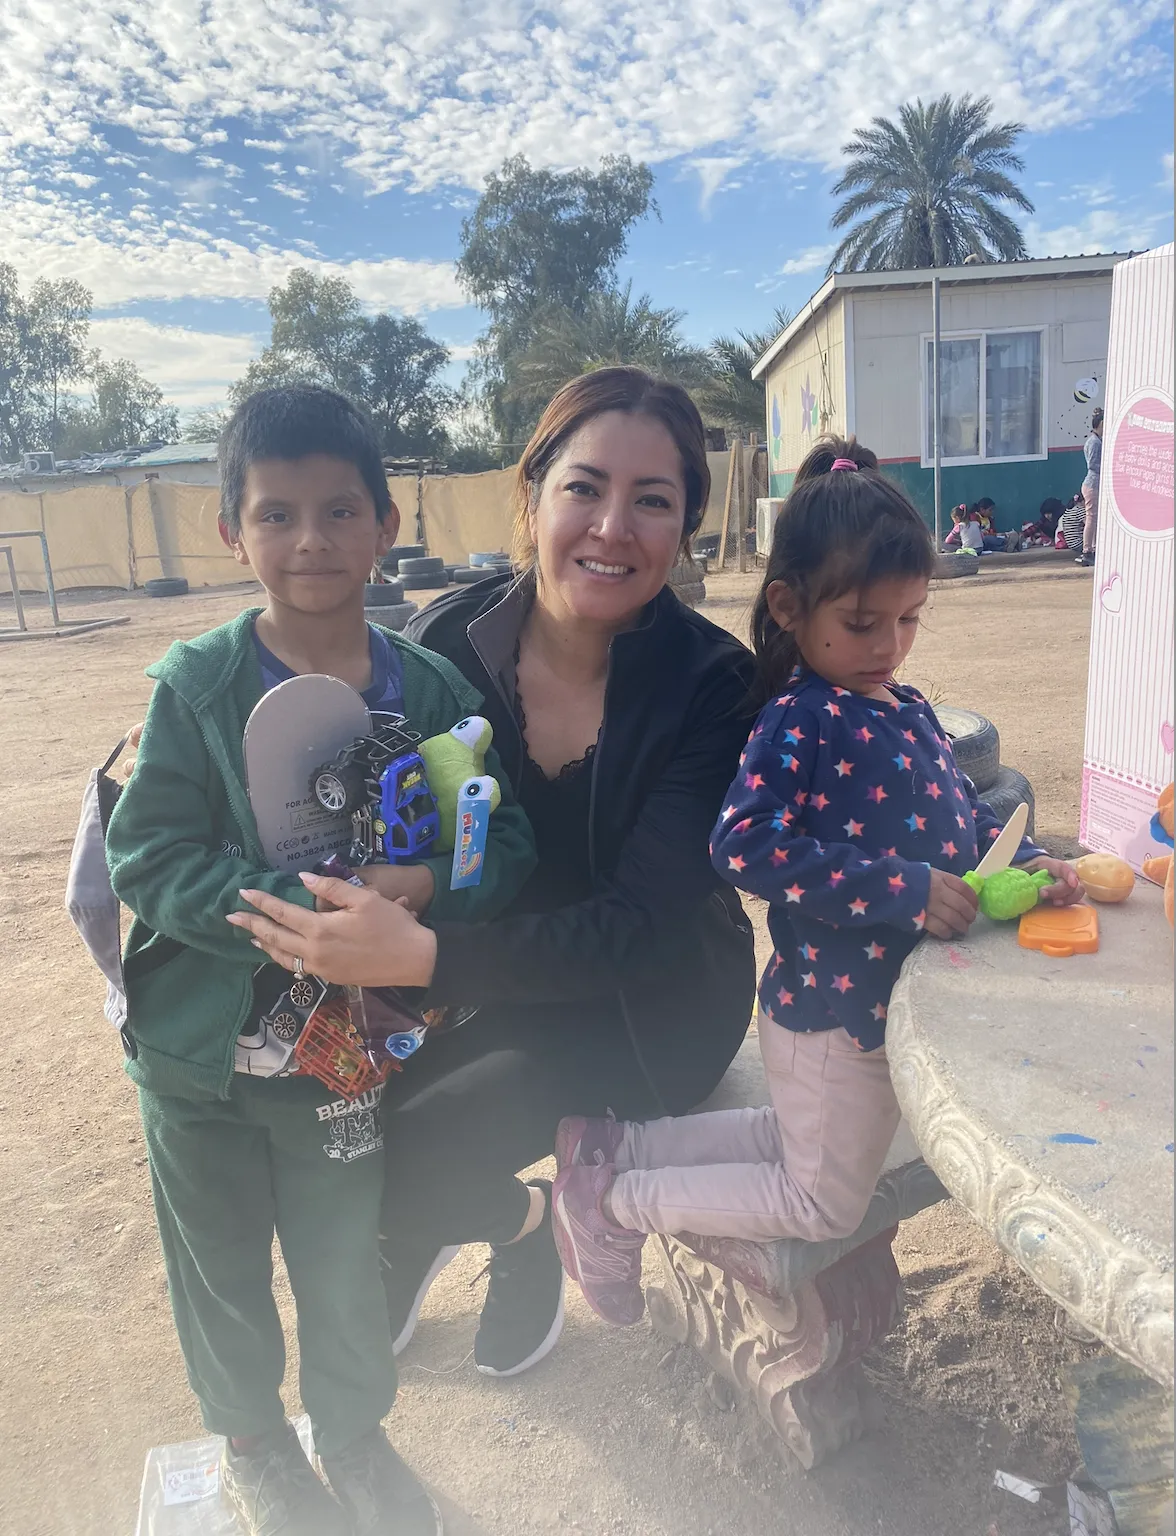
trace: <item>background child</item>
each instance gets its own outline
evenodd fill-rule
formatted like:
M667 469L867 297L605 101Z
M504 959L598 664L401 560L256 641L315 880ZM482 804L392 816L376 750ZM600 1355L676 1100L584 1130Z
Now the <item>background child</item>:
M983 537L978 516L962 504L953 509L953 527L944 542L946 548L963 550L970 549L978 554L983 549Z
M646 1232L690 1232L760 1241L789 1237L813 1240L845 1237L861 1223L900 1117L883 1048L887 1007L901 964L925 932L944 939L966 932L976 913L975 897L960 877L975 866L1000 824L956 765L948 738L920 693L893 681L916 635L935 555L921 517L890 480L842 456L825 476L794 490L779 518L752 628L766 703L713 836L714 867L739 888L766 898L775 953L760 982L759 1039L772 1105L636 1124L572 1119L560 1127L553 1206L562 1259L598 1315L623 1324L641 1314L640 1251ZM1083 892L1072 869L1024 840L1016 862L1056 874L1046 898L1069 903Z
M124 961L131 1049L174 1316L190 1379L208 1430L227 1436L221 1483L249 1533L324 1536L337 1532L423 1536L441 1529L436 1507L379 1429L395 1397L396 1375L379 1264L378 1225L384 1174L378 1086L351 1102L293 1067L260 1066L252 1049L264 1003L290 975L259 961L248 934L226 924L243 887L257 887L308 906L314 901L298 879L268 870L246 791L241 737L261 693L297 673L331 673L358 688L371 708L404 713L426 738L475 711L480 701L452 665L364 620L364 583L399 525L371 426L343 396L302 386L256 393L237 410L222 439L221 535L265 587L267 603L190 642L177 642L148 673L157 679L132 774L109 825L107 854L114 890L135 914ZM388 895L466 921L491 914L514 895L534 863L530 831L491 752L486 771L499 777L504 802L493 816L482 885L455 894L448 889L450 855L408 867L371 866L361 873ZM271 1248L276 1229L296 1300L302 1397L334 1499L306 1461L280 1401L286 1349L271 1284Z

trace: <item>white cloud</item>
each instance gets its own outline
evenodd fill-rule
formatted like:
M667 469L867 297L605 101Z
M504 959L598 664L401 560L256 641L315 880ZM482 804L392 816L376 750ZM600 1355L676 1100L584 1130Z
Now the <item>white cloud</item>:
M1174 156L1172 152L1167 152L1162 157L1163 174L1159 185L1169 190L1173 189L1174 175Z
M701 182L700 201L700 212L705 216L709 214L711 205L716 194L723 189L732 173L742 165L742 159L734 156L696 157L690 162L691 166L697 173Z
M750 10L741 0L670 0L637 9L624 0L502 0L400 0L393 8L349 0L327 7L296 7L293 0L244 0L194 9L147 0L9 0L0 75L0 167L95 152L109 130L131 131L144 143L185 154L225 139L224 123L243 119L257 132L250 146L319 145L375 192L398 183L425 189L444 183L473 187L509 153L521 152L540 165L574 165L622 150L654 162L679 157L741 162L760 154L833 165L848 134L875 113L891 112L903 101L961 87L960 61L993 99L997 111L1040 131L1082 123L1128 108L1144 86L1162 77L1167 61L1148 33L1168 22L1168 0L1106 0L1093 27L1085 0L1027 0L994 8L988 0L957 0L947 8L922 0L790 0Z
M153 383L159 384L168 400L184 409L223 402L229 384L239 377L264 344L262 339L254 336L200 332L176 326L159 325L138 316L99 319L91 323L90 341L109 357L129 357Z
M1030 220L1024 230L1027 247L1033 257L1054 257L1088 255L1146 249L1155 242L1158 230L1165 216L1157 214L1148 215L1121 209L1093 208L1081 222L1045 230L1036 220Z
M776 270L772 278L756 286L762 287L774 284L774 279L825 270L836 247L832 244L809 247L782 263Z
M297 266L348 278L367 307L417 313L465 305L451 263L404 260L332 262L311 260L296 250L259 243L253 246L205 230L195 223L141 216L121 218L104 205L101 209L50 190L27 187L8 192L0 180L0 229L4 230L3 255L27 284L38 277L80 279L92 291L97 309L110 309L143 300L196 298L261 300ZM204 214L206 208L193 205L195 215Z

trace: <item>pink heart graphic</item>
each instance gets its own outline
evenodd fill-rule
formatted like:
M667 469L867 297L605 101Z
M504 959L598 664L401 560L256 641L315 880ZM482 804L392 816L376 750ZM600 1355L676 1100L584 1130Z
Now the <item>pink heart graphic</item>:
M1160 728L1160 738L1163 751L1169 756L1173 754L1174 740L1174 730L1172 722L1164 720Z
M1124 586L1119 573L1114 572L1100 590L1100 605L1107 613L1118 614L1122 609L1124 598Z

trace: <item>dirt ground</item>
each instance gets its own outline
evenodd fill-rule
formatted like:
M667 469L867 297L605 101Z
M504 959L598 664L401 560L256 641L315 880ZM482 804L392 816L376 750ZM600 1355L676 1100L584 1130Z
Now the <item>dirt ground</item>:
M439 1492L455 1536L561 1533L597 1536L1058 1536L1057 1520L990 1488L998 1466L1048 1480L1077 1463L1059 1383L1065 1362L1084 1352L1055 1329L1053 1308L957 1207L946 1203L905 1224L896 1246L910 1301L903 1324L866 1363L886 1402L887 1427L808 1476L786 1465L754 1418L734 1410L695 1356L668 1347L646 1324L625 1332L600 1325L569 1287L567 1327L559 1347L539 1369L512 1383L479 1377L470 1358L485 1250L467 1249L434 1285L404 1364L401 1399L387 1424L395 1444ZM102 984L62 910L64 882L82 785L128 724L141 716L150 690L142 670L168 643L226 620L254 596L241 586L164 602L122 593L66 596L67 616L127 614L127 625L77 638L0 645L6 855L0 863L0 962L10 1006L0 1088L0 1536L131 1536L146 1449L200 1434L169 1315L136 1110L117 1039L101 1015ZM1075 849L1091 583L1068 572L982 583L945 583L936 594L906 675L933 698L980 710L999 725L1005 762L1026 772L1036 790L1038 835L1060 853ZM711 577L705 613L743 634L755 577ZM297 1409L294 1349L286 1401Z

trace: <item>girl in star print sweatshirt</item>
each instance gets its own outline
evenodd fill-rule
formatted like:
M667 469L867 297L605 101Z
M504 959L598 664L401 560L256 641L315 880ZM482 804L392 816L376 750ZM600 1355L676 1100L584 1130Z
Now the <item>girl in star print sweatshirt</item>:
M712 838L714 868L737 887L767 899L774 952L760 983L758 1033L772 1105L636 1124L579 1120L562 1122L556 1149L561 1168L553 1203L560 1254L599 1315L620 1323L640 1316L640 1246L648 1232L688 1232L753 1240L842 1238L858 1229L900 1119L883 1048L887 1008L902 962L926 932L945 939L966 932L976 913L976 896L963 881L1001 826L958 767L947 736L919 691L893 681L914 640L935 560L932 542L917 510L852 441L820 447L827 473L800 477L779 519L752 626L765 702ZM1055 874L1042 899L1070 903L1083 894L1074 870L1024 839L1013 862Z

